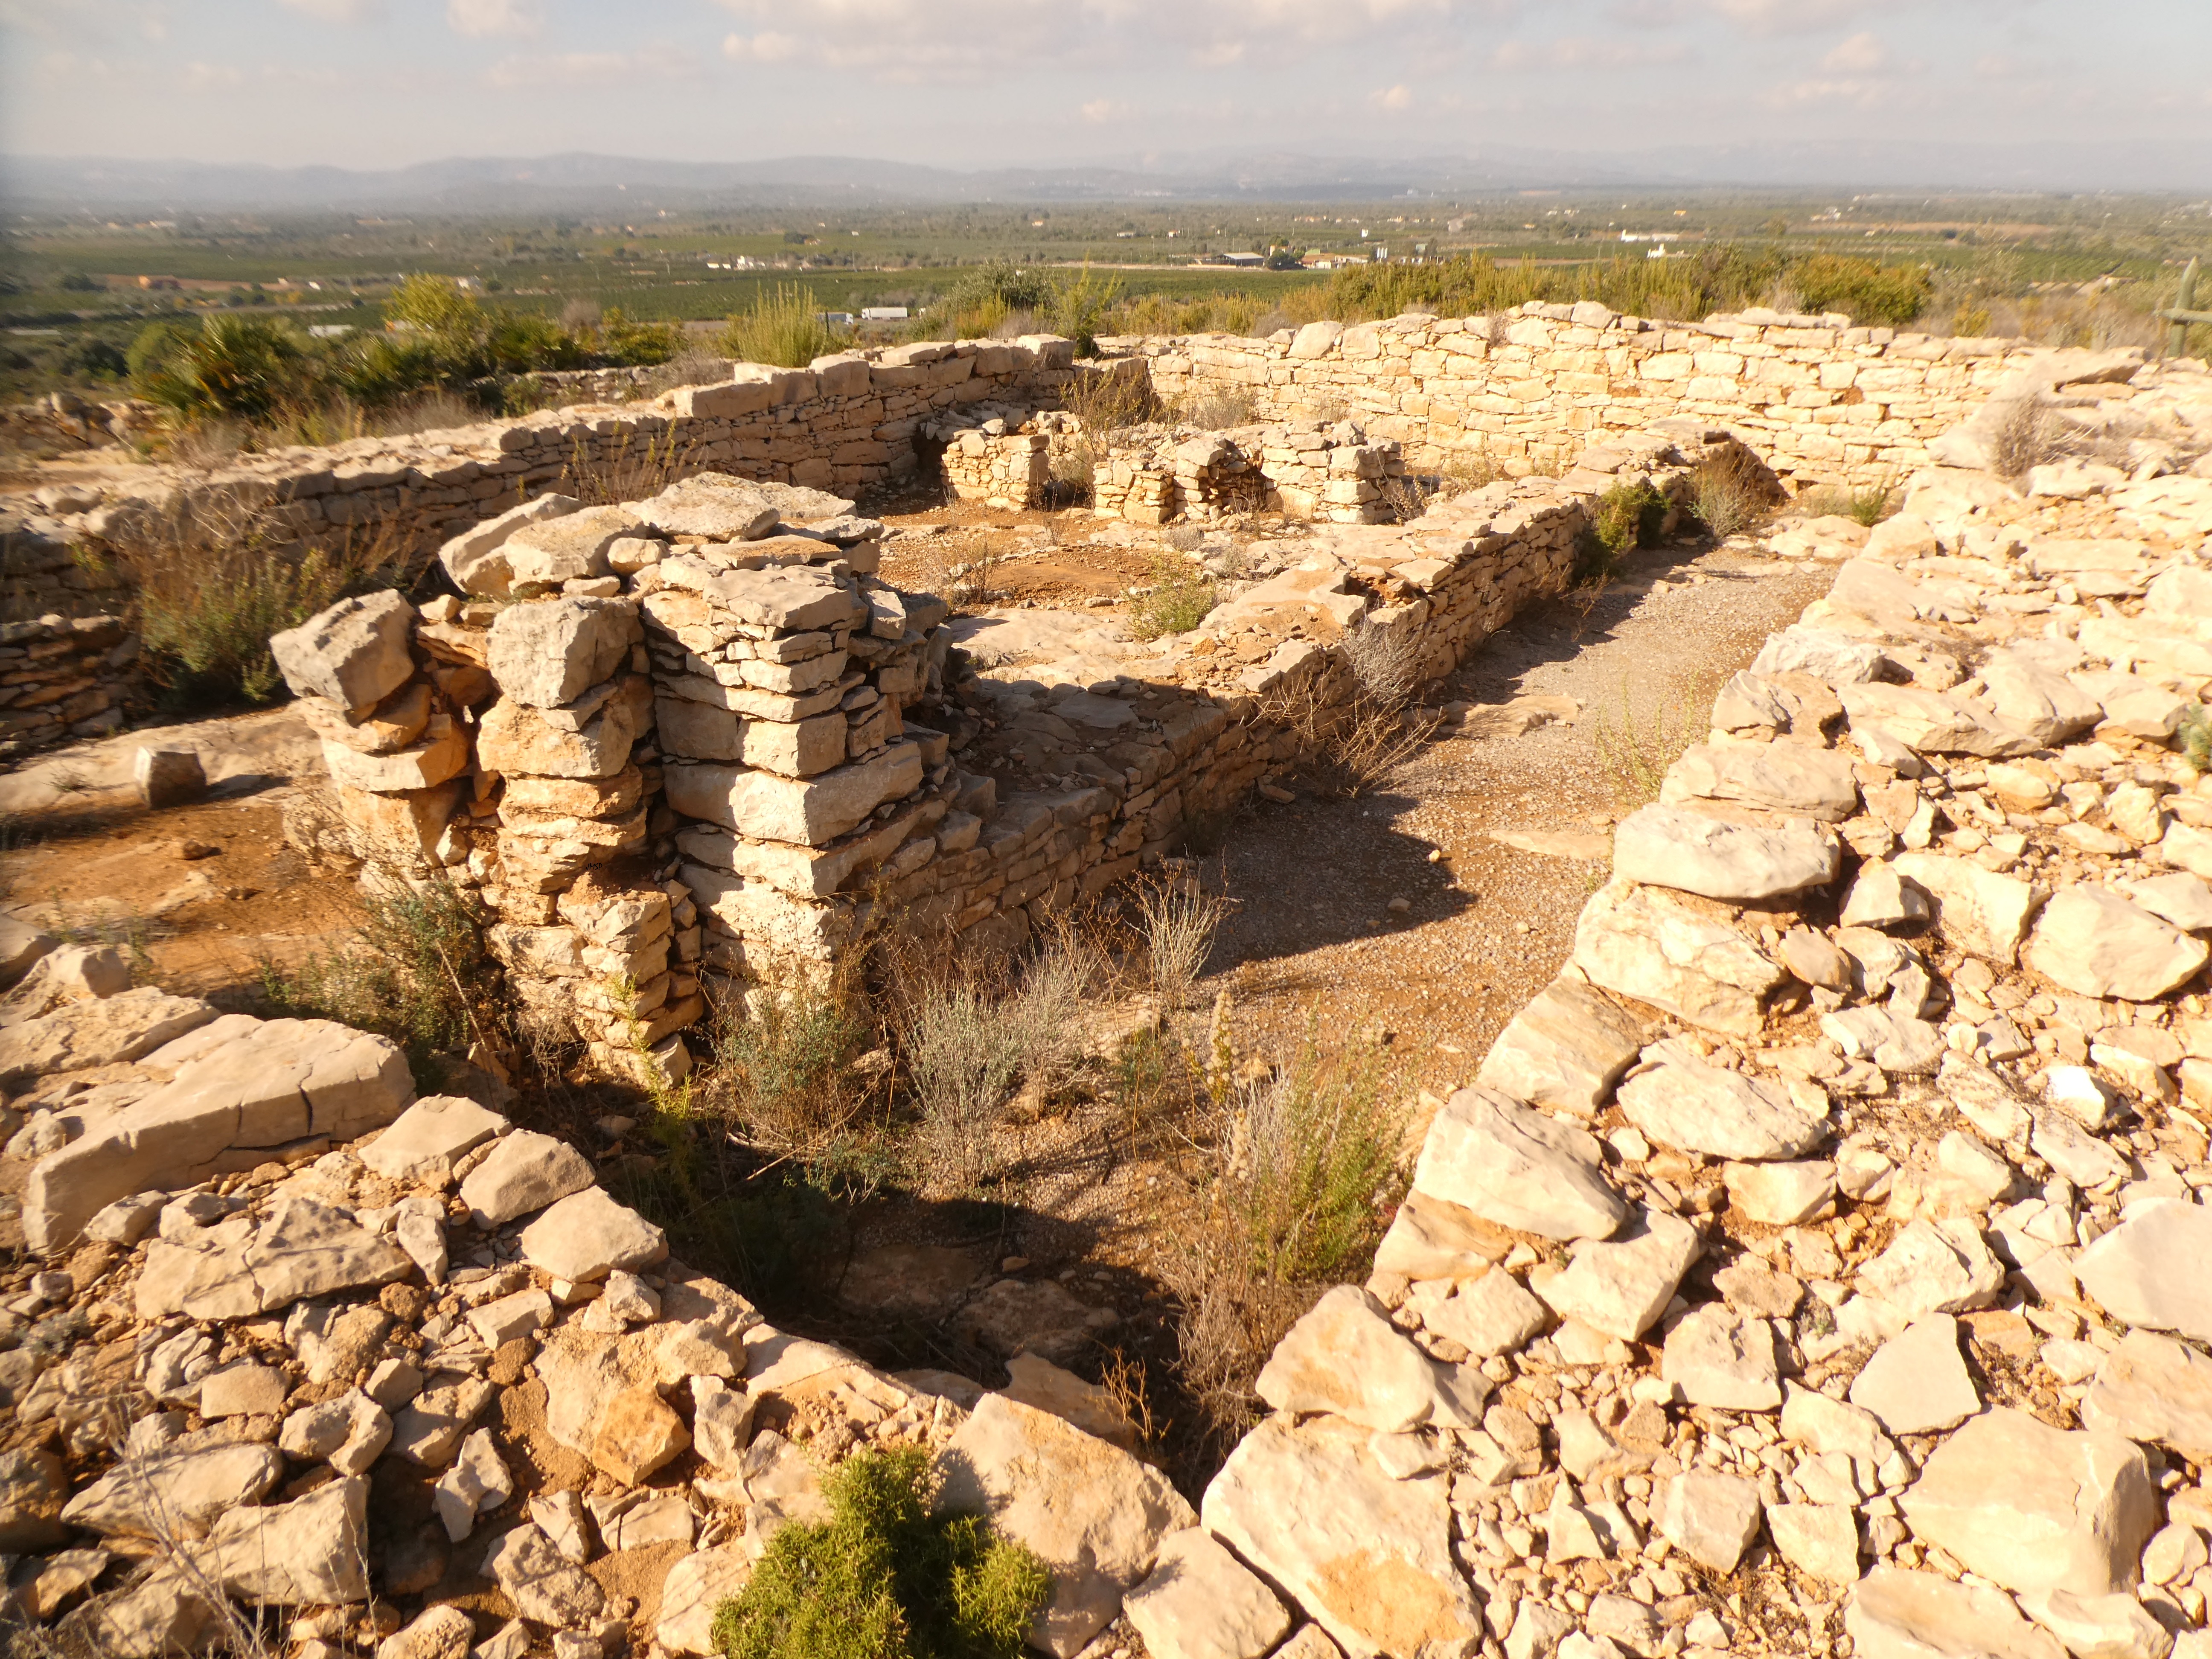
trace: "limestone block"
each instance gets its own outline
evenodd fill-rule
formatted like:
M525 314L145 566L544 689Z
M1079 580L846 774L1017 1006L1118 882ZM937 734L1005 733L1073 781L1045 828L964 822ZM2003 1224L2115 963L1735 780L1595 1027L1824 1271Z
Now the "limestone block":
M1374 1458L1370 1431L1324 1417L1297 1424L1273 1416L1243 1438L1206 1490L1203 1508L1206 1528L1304 1609L1352 1659L1460 1650L1480 1640L1484 1628L1478 1606L1452 1555L1447 1480L1435 1472L1394 1480Z
M1485 1059L1475 1079L1479 1085L1539 1107L1566 1110L1588 1117L1603 1103L1620 1075L1634 1060L1642 1046L1642 1023L1577 976L1563 975L1530 1000L1502 1030Z
M1841 848L1832 836L1805 819L1771 828L1726 822L1683 807L1655 805L1643 807L1622 821L1614 833L1613 865L1615 878L1676 889L1730 902L1753 902L1828 884L1841 872Z
M1124 1595L1152 1572L1163 1537L1194 1524L1197 1516L1163 1476L1128 1455L1051 1415L994 1395L984 1396L939 1456L944 1481L939 1504L950 1510L987 1514L1000 1532L1035 1551L1053 1574L1051 1597L1031 1625L1030 1642L1059 1659L1070 1659L1116 1615Z
M1346 1285L1328 1291L1279 1341L1255 1386L1261 1399L1278 1411L1307 1413L1326 1412L1385 1432L1399 1432L1425 1424L1471 1427L1488 1383L1479 1373L1441 1367L1394 1325L1382 1304L1365 1291Z
M1759 1030L1762 998L1784 982L1786 975L1731 927L1669 894L1617 878L1593 896L1577 921L1574 963L1594 984L1711 1029L1748 1035Z
M1998 1407L1969 1421L1936 1449L1900 1503L1916 1535L1941 1546L1967 1569L2017 1593L2059 1590L2100 1597L2133 1588L2143 1546L2158 1526L2157 1500L2146 1460L2139 1447L2109 1431L2062 1431L2012 1407Z
M1456 1091L1436 1118L1419 1155L1413 1182L1417 1191L1463 1207L1494 1224L1561 1240L1609 1237L1620 1224L1628 1207L1603 1176L1595 1139L1485 1089Z
M270 653L295 694L319 696L350 713L366 712L404 683L414 672L410 641L416 617L414 607L398 592L388 590L375 594L343 599L295 629L277 633L270 638Z
M521 526L575 513L582 504L574 499L555 493L532 499L484 521L447 542L440 550L439 560L460 591L467 594L497 599L507 598L512 580L512 569L499 549Z
M805 780L793 779L760 769L697 763L669 766L665 775L669 804L677 811L731 829L750 837L819 848L853 830L881 804L910 794L921 785L923 769L919 745L900 741L871 761L850 763Z
M513 605L502 609L489 630L488 666L503 696L536 708L556 708L570 703L626 665L631 647L643 638L635 603L621 599L563 598L543 602Z

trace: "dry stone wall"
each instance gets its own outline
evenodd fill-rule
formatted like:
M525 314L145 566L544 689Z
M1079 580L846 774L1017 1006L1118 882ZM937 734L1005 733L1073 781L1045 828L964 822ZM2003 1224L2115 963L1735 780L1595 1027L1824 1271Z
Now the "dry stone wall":
M1721 690L1709 736L1669 768L1660 796L1618 826L1611 878L1583 910L1571 963L1501 1033L1471 1085L1438 1103L1367 1285L1329 1291L1279 1345L1256 1385L1272 1414L1232 1452L1200 1505L1203 1527L1350 1654L2033 1653L2206 1655L2212 1443L2198 1430L2211 1333L2197 1282L2212 1227L2212 479L2119 477L2026 497L1985 471L1928 469L1820 599ZM2197 373L2180 388L2212 410L2212 387Z
M929 417L947 409L993 399L1018 404L1024 412L1054 400L1072 374L1073 344L1054 336L1009 341L935 343L823 357L804 370L739 364L726 381L676 389L647 404L586 405L459 428L241 456L232 465L204 472L149 466L143 483L104 486L99 501L56 517L64 536L94 544L125 538L197 497L257 506L304 536L356 526L390 533L403 548L431 550L495 512L561 485L604 499L641 494L696 471L720 471L754 479L848 492L913 474L923 463L916 437Z
M1679 502L1689 469L1726 436L1693 429L1638 436L1597 459L1587 480L1505 483L1433 506L1424 518L1247 587L1193 630L1097 682L947 676L946 606L877 580L883 527L826 493L701 473L645 500L599 508L544 495L453 538L441 558L463 593L415 606L393 592L343 601L271 644L324 746L334 800L295 807L294 839L388 878L443 873L496 915L490 940L542 1030L584 1041L599 1070L689 1067L681 1032L702 1017L716 980L730 992L828 980L872 931L894 926L933 939L1017 946L1045 919L1179 847L1190 824L1232 811L1265 775L1322 744L1354 686L1344 641L1356 632L1393 641L1418 679L1437 678L1526 603L1569 583L1597 491L1632 473ZM995 770L955 756L988 729Z
M0 762L69 740L103 736L118 729L143 695L138 638L119 617L106 615L72 617L51 613L31 621L0 623Z
M1973 413L2008 376L2049 355L2020 340L1934 337L1881 327L1856 327L1843 315L1795 316L1756 310L1677 324L1616 313L1593 301L1568 306L1534 303L1494 318L1442 319L1417 314L1348 327L1324 321L1261 339L1218 336L1116 338L1103 346L1146 362L1155 393L1170 404L1241 398L1263 421L1353 417L1375 436L1398 441L1414 471L1433 472L1482 463L1508 472L1559 469L1610 435L1680 416L1730 428L1793 486L1897 481L1929 461L1928 443ZM2113 354L2102 373L2125 378L2118 365L2141 354Z

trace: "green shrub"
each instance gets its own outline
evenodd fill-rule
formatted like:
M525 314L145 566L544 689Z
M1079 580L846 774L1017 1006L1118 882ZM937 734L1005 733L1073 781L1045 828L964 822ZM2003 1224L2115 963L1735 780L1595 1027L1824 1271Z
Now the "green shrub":
M680 331L674 325L637 320L628 318L618 307L608 309L597 331L599 349L600 353L622 366L645 367L663 364L676 356L683 343Z
M1126 621L1132 635L1141 641L1188 632L1200 626L1220 600L1212 580L1179 556L1164 553L1154 558L1149 590L1133 599Z
M831 1518L823 1523L787 1525L775 1535L741 1594L717 1610L713 1637L726 1659L1018 1659L1033 1615L1049 1593L1050 1577L1043 1564L1024 1547L1000 1538L981 1516L933 1514L929 1455L920 1449L858 1452L823 1480Z
M233 416L252 421L266 420L285 404L308 400L318 392L318 368L299 338L273 319L210 313L198 331L158 324L142 332L127 357L139 394L188 418Z
M1622 556L1637 547L1656 540L1668 508L1666 498L1646 479L1640 477L1629 483L1616 483L1600 496L1593 510L1589 543L1583 548L1578 574L1584 580L1609 574Z
M399 886L368 898L362 921L349 945L329 956L316 953L290 969L265 960L261 968L263 994L285 1015L325 1018L390 1037L405 1051L418 1088L432 1091L443 1082L440 1055L464 1053L477 1041L505 1039L508 1024L501 977L470 901L441 878L418 887Z
M1717 540L1724 540L1748 527L1758 517L1765 502L1765 492L1755 475L1753 461L1741 450L1729 449L1717 453L1699 463L1691 474L1692 507L1698 519Z
M2177 734L2181 742L2184 754L2190 765L2200 775L2212 769L2212 713L2201 704L2188 711Z
M722 355L744 362L803 368L819 356L833 354L843 347L846 338L825 321L811 289L779 286L772 293L762 292L749 311L731 315L717 339L717 349Z
M760 993L749 1011L741 999L732 998L718 1008L713 1038L716 1067L707 1097L717 1109L740 1125L752 1144L805 1157L822 1150L850 1126L862 1106L864 1091L848 1068L866 1043L872 1030L847 999L800 987L784 993Z
M1231 1137L1228 1188L1251 1272L1279 1280L1342 1279L1379 1238L1382 1218L1402 1194L1404 1178L1399 1154L1405 1114L1388 1103L1380 1057L1370 1050L1325 1066L1309 1045L1292 1066L1243 1103L1241 1134Z
M1847 313L1859 325L1902 325L1917 317L1934 292L1933 280L1925 268L1875 264L1870 260L1822 252L1792 263L1787 276L1806 309L1812 312L1839 311Z

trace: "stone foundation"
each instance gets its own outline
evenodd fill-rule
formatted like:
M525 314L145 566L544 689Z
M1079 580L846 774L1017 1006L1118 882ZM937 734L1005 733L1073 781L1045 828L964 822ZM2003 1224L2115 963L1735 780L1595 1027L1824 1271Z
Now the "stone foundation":
M119 728L129 708L140 701L143 689L138 668L139 641L119 617L109 615L75 617L50 615L31 621L0 623L0 761L64 742L106 735Z

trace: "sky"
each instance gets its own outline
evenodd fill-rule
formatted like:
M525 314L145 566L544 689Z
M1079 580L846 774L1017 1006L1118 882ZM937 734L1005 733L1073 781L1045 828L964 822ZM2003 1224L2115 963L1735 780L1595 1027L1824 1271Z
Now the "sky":
M2201 0L0 0L0 153L383 168L453 155L531 156L566 150L704 161L835 154L970 168L1054 161L1117 162L1219 149L1389 156L1464 155L1491 145L1617 153L1650 144L1771 144L1871 139L1957 143L2212 140L2212 6Z

